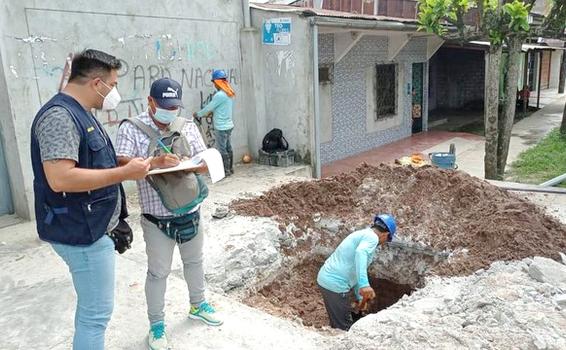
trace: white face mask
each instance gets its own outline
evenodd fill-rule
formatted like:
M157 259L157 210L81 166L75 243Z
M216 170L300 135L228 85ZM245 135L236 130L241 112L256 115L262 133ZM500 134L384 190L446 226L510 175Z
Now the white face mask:
M154 114L154 118L159 122L163 124L169 124L173 122L177 117L179 113L179 109L174 110L170 110L158 108L156 108L156 112Z
M119 104L121 100L121 97L116 87L114 87L110 88L107 84L102 81L101 82L111 91L105 96L103 96L100 92L96 91L99 95L99 96L103 97L103 101L102 110L105 111L114 110Z

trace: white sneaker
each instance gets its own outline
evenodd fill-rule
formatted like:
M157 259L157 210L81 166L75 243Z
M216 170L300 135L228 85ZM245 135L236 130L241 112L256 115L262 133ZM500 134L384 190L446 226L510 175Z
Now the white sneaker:
M220 326L224 322L217 318L215 309L207 302L203 302L199 307L191 306L189 314L189 318L202 321L207 324L213 326Z
M168 350L168 344L166 335L164 322L159 322L151 326L148 337L148 341L149 349L154 350Z

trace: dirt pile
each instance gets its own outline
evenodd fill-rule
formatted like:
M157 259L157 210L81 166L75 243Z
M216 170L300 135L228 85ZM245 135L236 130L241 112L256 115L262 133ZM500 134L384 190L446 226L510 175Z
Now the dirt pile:
M383 165L377 167L362 165L353 172L320 180L291 183L273 189L258 198L233 202L231 208L237 213L243 215L272 217L280 223L283 253L300 261L298 265L286 267L276 279L245 300L247 304L287 318L301 318L306 326L322 327L328 325L328 320L316 281L317 274L325 259L321 256L312 256L324 246L333 249L353 228L367 225L375 212L391 212L397 219L400 239L420 242L434 249L451 253L450 259L432 266L430 273L449 276L470 274L496 261L520 260L527 257L540 256L558 258L558 252L566 250L566 227L547 215L537 206L515 195L464 173L441 170L431 167L417 168ZM409 294L414 286L397 284L392 281L380 280L370 274L372 284L383 300L378 300L371 311L375 312L389 306L405 294ZM402 262L409 267L418 262L407 255ZM391 253L380 251L378 258ZM324 222L332 222L330 226L320 225ZM398 260L395 266L401 266Z
M558 258L558 251L566 251L566 227L547 215L538 207L514 194L498 188L485 181L470 176L462 172L441 170L433 167L414 168L381 164L376 167L363 164L353 172L319 180L286 184L271 190L258 198L233 202L231 208L240 215L273 217L281 223L281 230L293 223L298 229L292 233L298 235L320 230L315 223L320 217L340 219L344 224L338 235L327 235L328 244L333 246L349 232L350 228L369 223L374 212L391 212L397 219L400 236L424 243L435 249L453 252L453 257L443 264L435 267L434 272L441 275L464 275L488 266L491 262L499 260L518 260L535 255Z
M259 292L243 300L246 304L254 307L258 307L276 315L291 318L298 317L302 319L305 326L314 326L318 328L329 325L329 320L324 305L322 297L316 282L318 271L323 264L325 259L321 256L316 256L311 259L306 259L298 265L290 272L285 272L278 276L276 280L259 290Z

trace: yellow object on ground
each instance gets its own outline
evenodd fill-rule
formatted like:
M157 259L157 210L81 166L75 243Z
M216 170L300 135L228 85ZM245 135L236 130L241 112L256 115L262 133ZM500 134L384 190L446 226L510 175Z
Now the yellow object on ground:
M400 158L395 161L395 163L402 165L409 165L415 167L421 167L429 164L425 157L421 154L416 153L410 156L405 156Z

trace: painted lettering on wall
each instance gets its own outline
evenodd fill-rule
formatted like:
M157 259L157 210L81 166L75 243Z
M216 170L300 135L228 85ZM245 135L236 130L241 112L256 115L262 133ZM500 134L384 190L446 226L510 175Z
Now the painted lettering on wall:
M95 115L107 127L112 129L118 126L123 119L135 117L147 109L147 96L151 85L155 80L166 77L179 81L183 89L183 101L193 101L189 103L185 102L186 112L185 117L190 118L195 109L202 109L211 101L214 94L214 89L211 79L213 69L225 69L229 82L236 88L239 84L239 72L237 68L210 67L193 67L189 65L178 67L178 62L175 68L162 64L148 64L132 63L120 58L122 67L118 73L120 84L120 92L123 98L117 109L112 111L95 111ZM213 114L200 118L194 119L201 132L207 147L213 147L215 143L214 135ZM191 46L188 54L192 57L208 57L215 51L212 47L198 43ZM66 86L71 70L72 52L67 57L63 67L54 67L62 72L59 87L59 92ZM159 46L160 51L163 46ZM196 94L194 90L199 90Z
M209 148L214 146L215 142L214 136L213 115L212 114L199 118L195 118L195 122L199 127L207 145ZM209 94L204 92L205 91L200 91L200 109L204 108L212 99L214 93Z
M200 41L188 42L186 46L187 52L187 59L190 61L197 61L195 62L204 61L208 61L215 57L217 54L216 48L212 44L211 42L199 40Z
M119 106L116 110L108 111L99 111L97 109L94 113L96 117L100 119L103 125L110 127L117 126L120 124L123 119L135 117L143 112L147 109L147 104L144 103L146 100L140 97L135 98L130 98L122 99ZM125 108L127 108L127 116L124 115L123 110Z
M211 80L213 68L191 67L185 67L175 70L163 65L150 65L146 66L140 65L136 65L131 71L128 63L124 63L120 76L118 77L132 81L133 90L140 90L144 91L148 90L152 83L156 80L165 77L173 79L179 82L184 90L191 89L213 88ZM239 71L235 68L227 68L225 70L228 76L228 81L235 86L239 85Z

